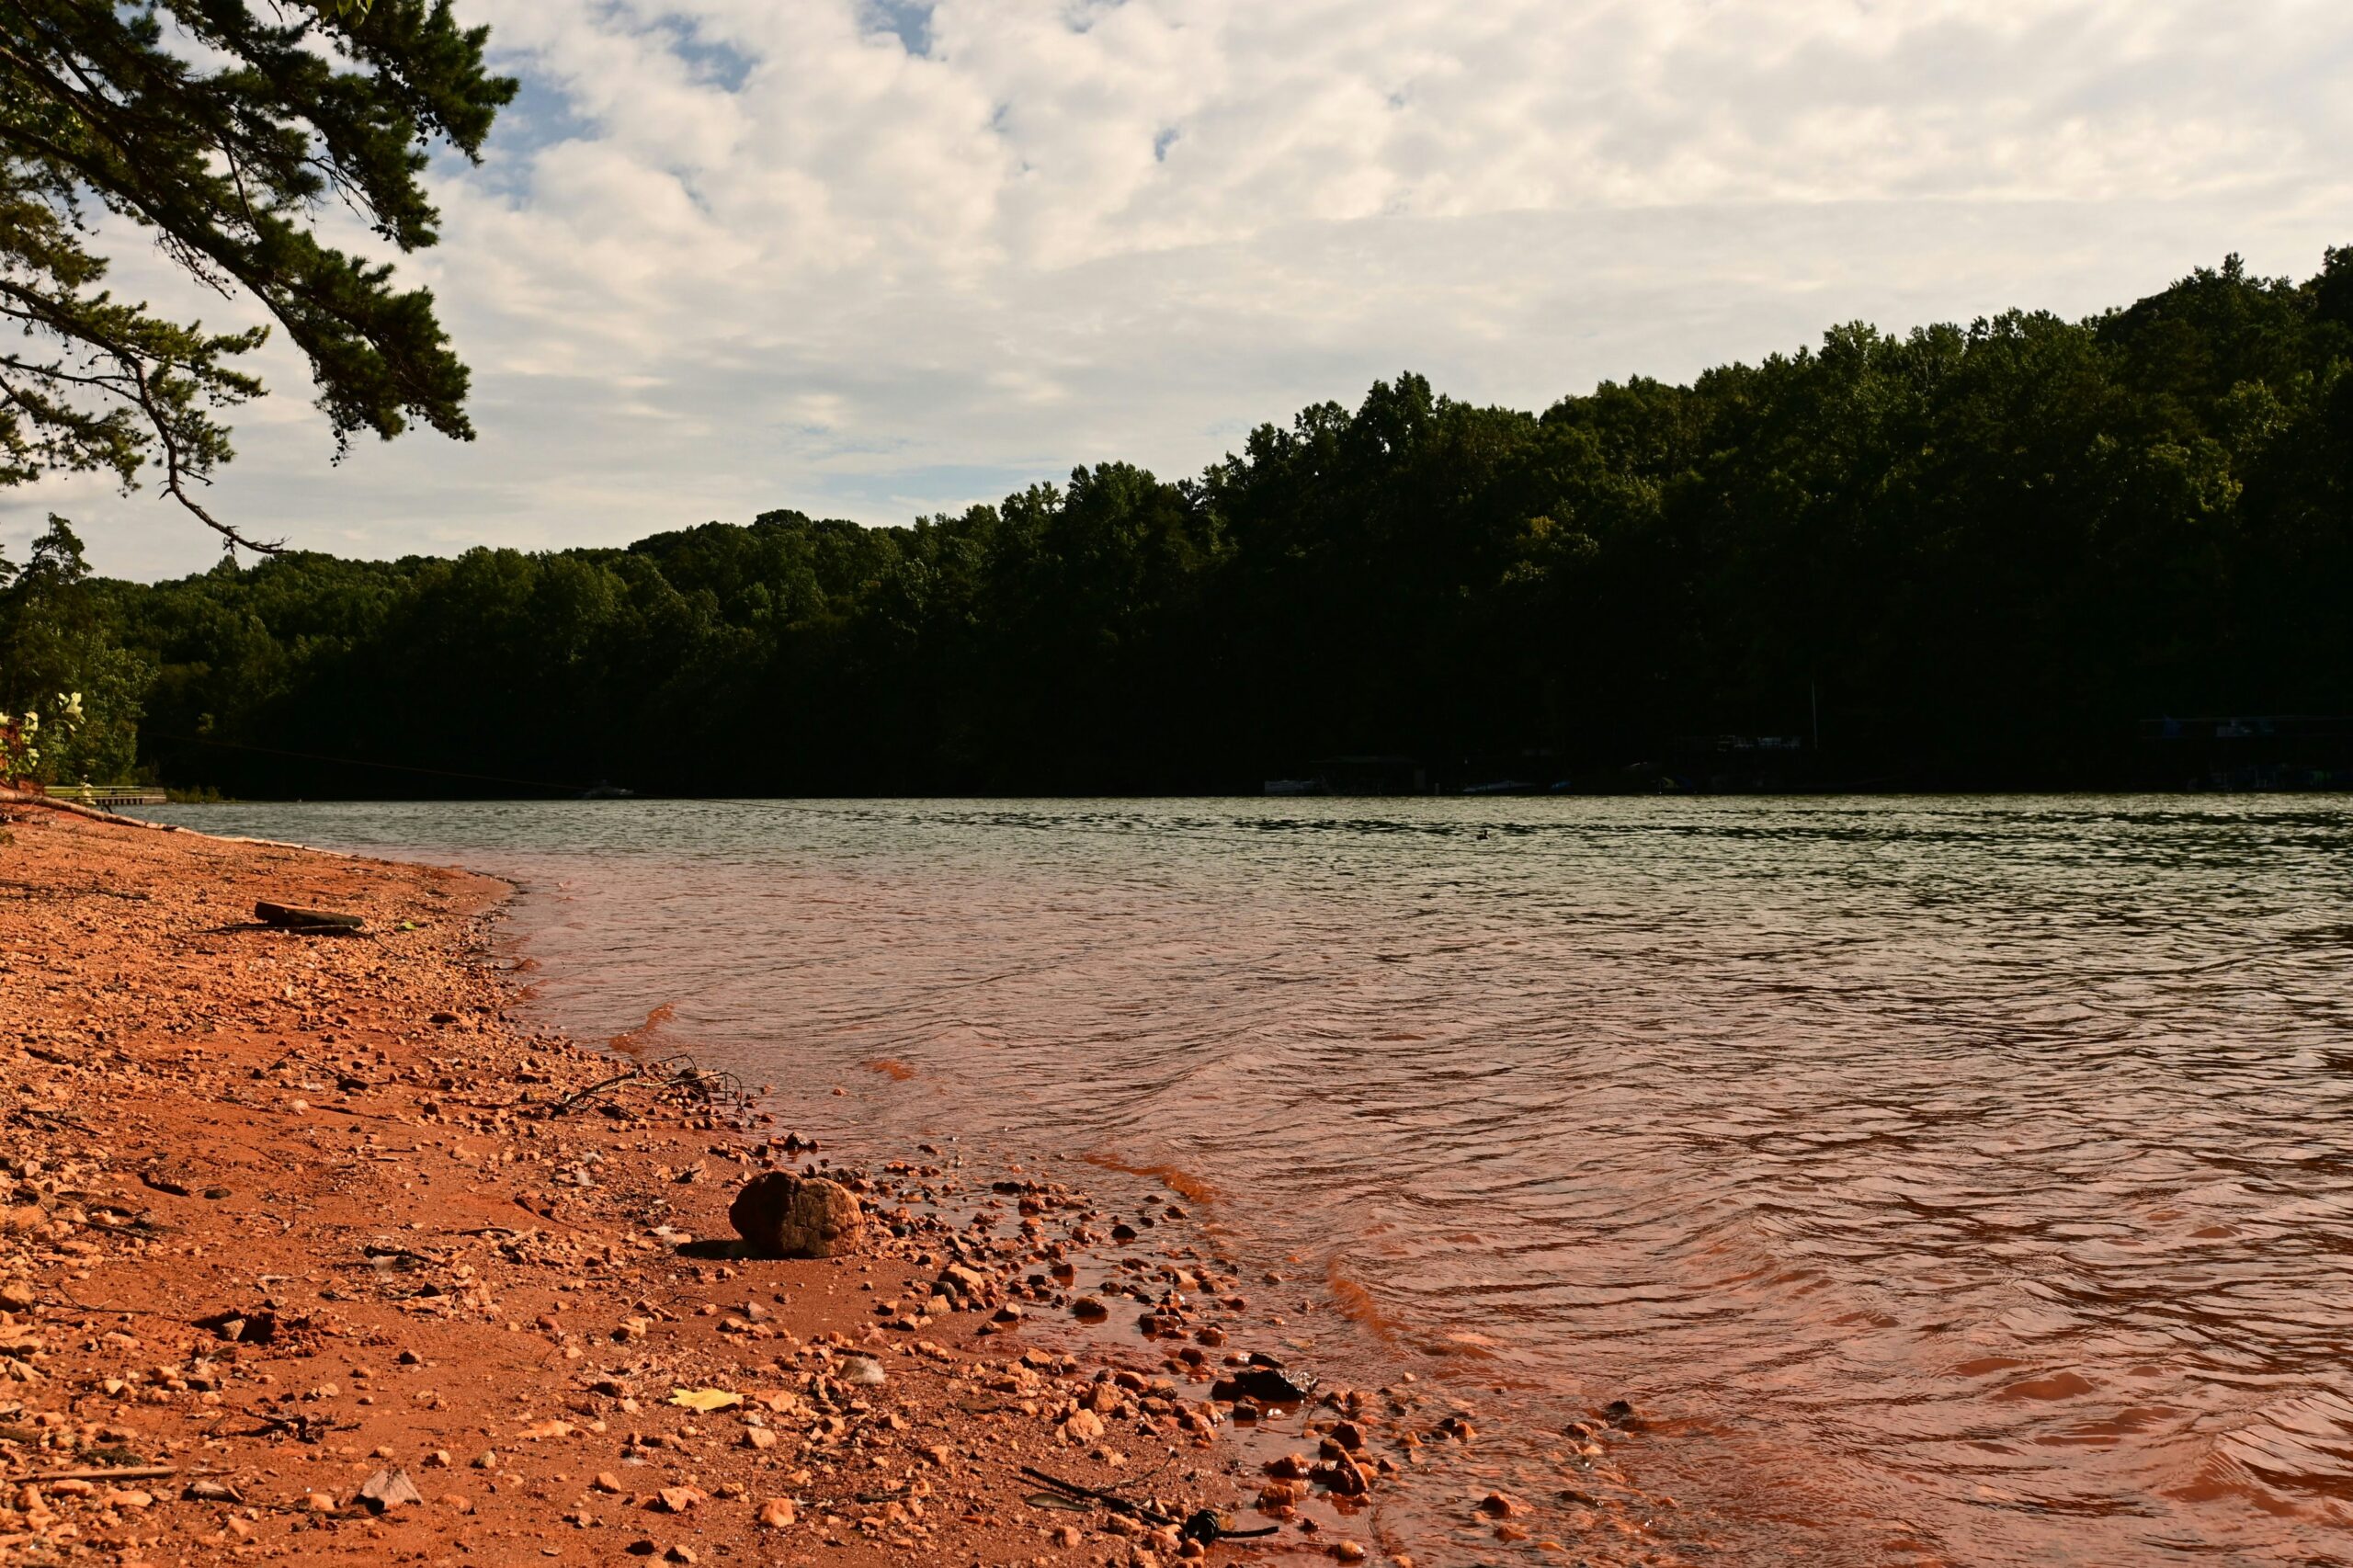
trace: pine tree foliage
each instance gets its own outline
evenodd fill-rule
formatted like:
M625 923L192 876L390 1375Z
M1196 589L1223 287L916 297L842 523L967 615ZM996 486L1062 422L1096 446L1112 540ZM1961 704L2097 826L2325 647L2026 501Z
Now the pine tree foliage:
M221 333L165 318L108 292L99 239L145 230L173 263L223 297L249 296L304 355L340 450L361 429L390 439L415 422L465 439L468 371L452 350L427 290L397 287L390 267L322 242L319 227L333 204L358 217L380 241L403 253L436 243L438 216L420 178L436 144L474 158L515 84L484 69L485 29L460 28L446 0L324 0L315 6L227 0L0 0L0 315L19 330L0 337L0 484L22 484L58 472L111 472L127 488L152 464L165 491L238 546L269 551L208 510L194 493L232 453L224 413L265 390L238 361L264 342L268 327Z

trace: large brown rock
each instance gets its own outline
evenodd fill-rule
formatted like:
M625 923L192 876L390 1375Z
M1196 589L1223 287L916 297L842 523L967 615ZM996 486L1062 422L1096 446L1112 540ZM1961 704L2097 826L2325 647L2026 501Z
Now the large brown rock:
M824 1178L801 1176L788 1172L767 1172L748 1181L730 1205L729 1218L735 1230L756 1253L776 1256L821 1258L855 1252L862 1237L864 1219L858 1199L840 1184Z

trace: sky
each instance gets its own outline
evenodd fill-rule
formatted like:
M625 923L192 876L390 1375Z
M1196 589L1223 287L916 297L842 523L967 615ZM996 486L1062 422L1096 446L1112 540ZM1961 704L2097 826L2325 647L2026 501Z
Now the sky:
M474 442L362 437L340 464L300 358L275 342L256 357L275 394L235 414L237 453L204 499L248 534L358 557L623 543L654 531L785 508L882 525L969 506L1114 458L1181 477L1238 447L1249 428L1413 369L1455 398L1532 408L1630 374L1685 380L1710 365L1792 350L1854 319L1895 330L2022 307L2079 316L2132 300L2236 250L2257 273L2308 276L2353 227L2353 6L2332 0L457 0L522 89L476 165L441 156L429 179L445 217L440 246L397 260L401 277L428 285L473 376ZM85 478L0 493L0 548L17 560L47 511L71 517L102 572L151 579L210 566L219 540L160 494ZM117 291L223 327L259 316L188 288L132 230L112 233Z

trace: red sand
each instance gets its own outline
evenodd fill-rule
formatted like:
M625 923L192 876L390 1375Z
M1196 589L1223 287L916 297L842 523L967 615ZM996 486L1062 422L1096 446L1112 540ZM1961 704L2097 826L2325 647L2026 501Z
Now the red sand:
M1248 1303L1172 1206L1147 1243L1070 1190L1033 1181L971 1182L928 1147L880 1173L831 1172L863 1196L869 1256L788 1261L742 1256L724 1214L746 1176L810 1157L759 1114L657 1074L554 1108L631 1065L511 1023L483 920L507 888L469 874L91 820L16 800L0 805L0 1561L101 1562L1412 1562L1415 1546L1369 1509L1398 1472L1469 1443L1415 1389L1322 1388L1251 1428L1210 1391L1248 1342ZM1445 1533L1590 1562L1664 1562L1632 1516L1574 1509L1576 1551L1529 1530L1522 1505L1472 1489L1449 1511ZM1229 1528L1280 1527L1272 1540L1205 1547L1113 1508L1045 1506L1027 1465L1178 1519L1243 1501ZM253 921L258 899L364 916L361 937L294 934ZM372 1511L358 1493L378 1472L399 1471L422 1497ZM1072 1320L1082 1266L1110 1313ZM682 1390L735 1396L708 1413L673 1403Z

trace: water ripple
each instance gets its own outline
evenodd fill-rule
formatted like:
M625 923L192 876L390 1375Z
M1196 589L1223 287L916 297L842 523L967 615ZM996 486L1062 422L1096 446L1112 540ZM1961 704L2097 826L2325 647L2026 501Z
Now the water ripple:
M1678 1491L1732 1561L2034 1564L2344 1562L2353 1545L2353 998L2352 804L2306 797L2137 800L776 802L280 808L242 824L272 835L431 852L520 876L541 1006L584 1037L610 1034L674 1002L673 1032L871 1147L938 1132L1028 1162L1064 1155L1200 1177L1220 1239L1302 1293L1296 1330L1356 1381L1415 1371L1517 1417L1487 1423L1498 1465L1540 1472L1561 1421L1625 1393L1657 1417L1643 1473ZM1449 1536L1438 1500L1418 1561L1487 1562L1477 1537ZM881 1059L913 1069L904 1083L858 1067Z

